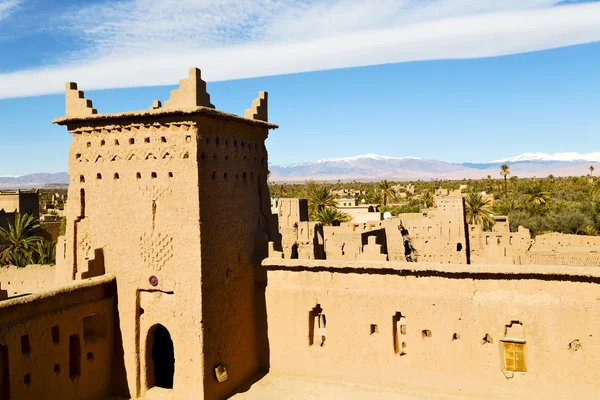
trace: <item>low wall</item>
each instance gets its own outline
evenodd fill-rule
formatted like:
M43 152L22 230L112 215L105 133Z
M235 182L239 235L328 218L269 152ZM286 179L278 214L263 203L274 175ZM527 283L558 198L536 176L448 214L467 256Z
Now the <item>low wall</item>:
M585 249L580 249L583 251L532 251L527 253L526 264L549 265L579 266L600 267L600 253L593 251L585 251Z
M600 366L600 305L597 299L600 287L600 271L583 267L471 265L443 265L427 263L365 262L268 259L262 262L266 273L266 301L271 372L276 373L359 384L433 390L446 394L459 394L475 398L534 399L595 398L598 388L597 377Z
M29 294L49 289L54 286L55 274L55 267L47 265L30 265L23 268L12 266L0 267L0 288L8 292L8 297L25 294Z
M46 240L52 242L57 242L58 238L60 234L60 230L62 223L60 220L57 222L41 222L40 225L41 230L40 235Z
M0 399L98 399L109 394L114 349L113 345L115 280L110 275L66 285L60 288L26 296L0 301Z

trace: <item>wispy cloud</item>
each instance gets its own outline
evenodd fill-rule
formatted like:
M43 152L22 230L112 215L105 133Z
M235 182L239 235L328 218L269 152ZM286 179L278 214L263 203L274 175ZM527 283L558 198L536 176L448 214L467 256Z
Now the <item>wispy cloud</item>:
M0 0L0 21L4 20L6 18L16 9L19 4L23 2L23 0Z
M90 6L59 19L57 25L82 38L87 44L87 50L75 55L62 64L0 74L0 98L56 93L62 90L64 81L77 80L83 89L95 89L172 84L182 77L189 66L199 66L207 80L223 80L416 60L487 57L546 49L600 40L600 3L556 6L557 0L379 0L375 2L360 0L156 0L135 1L130 0Z

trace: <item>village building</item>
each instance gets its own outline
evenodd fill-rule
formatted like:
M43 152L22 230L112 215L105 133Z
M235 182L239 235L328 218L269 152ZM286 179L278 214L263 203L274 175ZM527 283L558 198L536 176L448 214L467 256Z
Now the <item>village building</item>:
M7 229L10 224L14 224L15 216L17 214L26 214L30 215L36 219L39 219L40 212L39 201L39 194L37 190L22 190L18 189L13 191L7 190L0 191L0 227Z

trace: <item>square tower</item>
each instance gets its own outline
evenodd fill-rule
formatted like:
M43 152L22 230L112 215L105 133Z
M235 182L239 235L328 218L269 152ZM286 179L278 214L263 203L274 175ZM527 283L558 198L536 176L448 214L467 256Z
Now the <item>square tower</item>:
M114 367L113 388L115 394L137 398L155 386L172 388L175 398L224 398L268 364L261 346L266 339L266 315L257 306L262 288L255 286L255 267L267 254L269 205L267 155L265 143L269 130L278 126L267 122L267 94L262 91L242 117L215 110L198 69L193 67L163 106L157 100L149 110L99 115L74 82L66 85L66 116L52 121L66 127L73 137L69 153L69 199L66 210L68 232L60 239L57 254L57 281L66 281L110 274L117 277L119 336L117 352L124 354Z

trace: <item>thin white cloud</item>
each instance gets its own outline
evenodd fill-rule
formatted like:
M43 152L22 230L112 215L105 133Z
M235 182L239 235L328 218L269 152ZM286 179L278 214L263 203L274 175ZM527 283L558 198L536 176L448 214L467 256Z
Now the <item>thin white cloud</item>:
M482 57L511 54L600 41L600 3L553 7L555 0L379 0L375 2L360 0L330 0L315 2L308 0L146 0L111 3L84 9L59 23L78 34L89 44L88 50L64 64L0 74L0 98L28 96L61 92L65 81L76 80L84 90L173 84L185 75L189 66L201 67L205 80L214 81L406 61Z
M23 2L23 0L0 0L0 21L1 21L7 18L17 7L17 6Z

